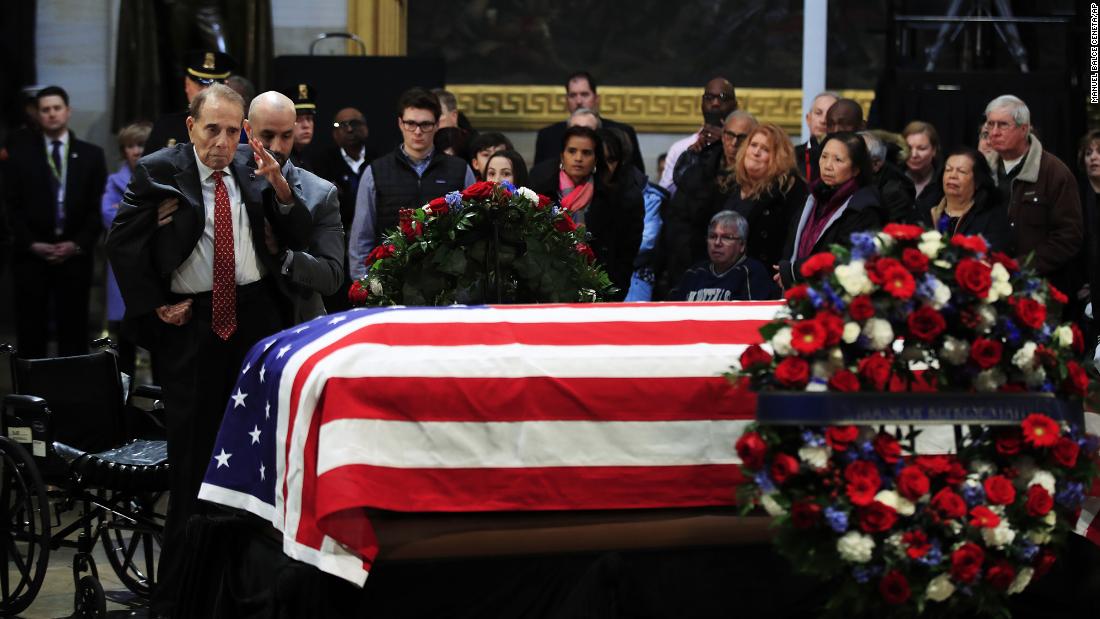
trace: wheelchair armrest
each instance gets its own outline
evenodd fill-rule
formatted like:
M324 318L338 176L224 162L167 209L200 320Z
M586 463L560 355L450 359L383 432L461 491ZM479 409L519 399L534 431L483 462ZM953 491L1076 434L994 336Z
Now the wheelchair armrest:
M20 411L26 411L34 413L43 414L48 411L48 404L46 400L37 396L22 394L10 394L3 397L3 407L5 411L10 408Z
M146 398L154 400L160 400L163 396L163 391L161 387L157 385L150 385L144 384L142 385L138 385L133 388L132 395L133 396Z

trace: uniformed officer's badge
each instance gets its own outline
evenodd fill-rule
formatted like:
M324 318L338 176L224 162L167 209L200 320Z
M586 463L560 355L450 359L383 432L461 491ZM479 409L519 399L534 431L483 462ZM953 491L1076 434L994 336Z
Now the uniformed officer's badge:
M212 52L207 52L204 57L203 68L212 70L216 67L215 60L215 54Z
M171 138L166 142L166 147L172 147L176 145L177 141L175 138Z
M309 99L308 90L308 84L298 84L299 99Z

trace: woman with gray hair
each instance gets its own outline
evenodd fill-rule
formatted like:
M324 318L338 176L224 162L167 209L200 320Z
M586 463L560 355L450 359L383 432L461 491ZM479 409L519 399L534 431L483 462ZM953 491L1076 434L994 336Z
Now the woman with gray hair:
M684 273L677 286L670 291L667 300L700 302L711 301L754 300L774 299L779 297L779 290L763 263L744 254L749 231L748 221L740 214L731 210L723 210L714 215L710 220L707 239L708 259L695 264Z

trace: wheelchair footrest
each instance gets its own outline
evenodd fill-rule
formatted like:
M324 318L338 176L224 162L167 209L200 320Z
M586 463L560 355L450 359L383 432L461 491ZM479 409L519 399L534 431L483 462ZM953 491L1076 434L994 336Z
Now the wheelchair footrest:
M82 485L132 492L167 490L169 483L169 470L166 441L137 439L117 448L95 453L88 453L59 442L53 444L54 450L66 461Z

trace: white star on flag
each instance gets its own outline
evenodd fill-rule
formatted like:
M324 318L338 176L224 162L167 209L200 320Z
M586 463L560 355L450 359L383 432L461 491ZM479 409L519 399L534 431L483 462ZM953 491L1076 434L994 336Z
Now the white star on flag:
M251 367L250 363L246 362L246 363L242 370L242 375L247 373L251 368Z
M266 368L266 364L262 364L260 370L259 374L260 382L263 383L265 379Z
M280 348L277 355L276 359L280 359L293 347L289 344L285 346Z
M334 317L327 323L330 325L334 325L339 323L347 319L347 317L342 315L339 315Z
M248 394L243 392L238 386L237 392L230 397L234 400L234 408L245 406L245 399Z
M252 444L258 444L261 433L261 431L258 426L254 426L254 430L248 433L252 439Z
M261 463L259 471L260 473L261 480L265 480L265 467L263 463Z
M268 403L265 403L265 419L269 419L270 417L270 402L266 402Z
M275 342L275 338L273 338L264 343L264 352L266 352Z
M214 457L218 462L217 468L221 468L222 466L229 467L228 462L232 455L232 454L226 452L223 447L220 454Z
M303 325L303 326L295 330L294 333L299 334L303 332L308 329L309 329L309 325Z

